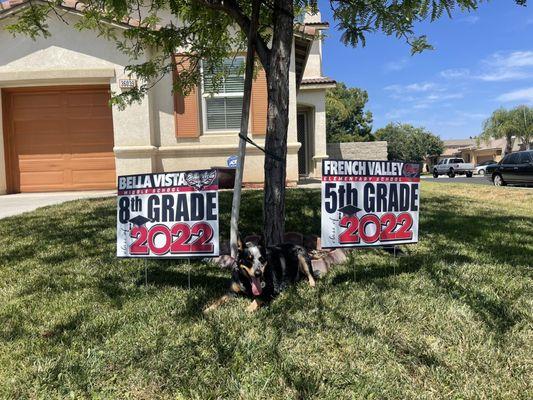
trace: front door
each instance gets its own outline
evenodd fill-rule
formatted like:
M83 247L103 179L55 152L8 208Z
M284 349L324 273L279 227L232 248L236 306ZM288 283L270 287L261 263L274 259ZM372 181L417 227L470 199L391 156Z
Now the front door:
M298 171L300 176L304 175L308 175L308 146L307 123L306 113L297 113L297 136L298 142L302 144L298 152Z

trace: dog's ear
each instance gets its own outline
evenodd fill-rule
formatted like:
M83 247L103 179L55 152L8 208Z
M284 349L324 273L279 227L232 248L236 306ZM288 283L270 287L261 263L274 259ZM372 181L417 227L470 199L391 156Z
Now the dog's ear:
M237 245L238 251L243 251L244 247L244 245L242 241L240 233L238 233L237 236Z

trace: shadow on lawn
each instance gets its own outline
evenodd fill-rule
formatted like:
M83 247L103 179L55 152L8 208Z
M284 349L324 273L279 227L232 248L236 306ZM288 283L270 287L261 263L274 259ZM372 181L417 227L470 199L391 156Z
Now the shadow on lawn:
M518 271L523 268L523 274L527 273L525 268L530 261L531 256L527 246L533 243L533 226L522 217L493 215L478 213L469 213L462 209L465 205L452 197L438 196L424 200L421 212L420 234L422 241L426 242L425 250L415 252L400 258L390 266L376 263L366 267L364 273L358 272L354 280L353 273L349 271L336 275L331 282L336 285L349 280L365 285L381 282L394 275L417 272L422 268L439 290L451 297L462 302L475 312L496 335L501 336L524 318L522 314L513 309L512 304L500 297L491 297L479 289L478 285L472 285L458 274L455 267L483 259L487 259L496 264L507 264L516 265ZM525 242L517 243L512 236L518 231ZM495 234L489 236L489 231ZM525 223L526 231L522 228Z
M522 318L505 300L490 298L467 282L460 282L452 268L441 269L441 265L458 266L473 262L480 258L500 263L524 266L530 262L527 247L533 245L533 224L523 217L494 215L466 210L464 200L446 196L434 196L422 199L420 230L421 240L425 245L422 249L400 259L393 265L373 264L363 273L356 273L355 282L363 285L372 284L384 288L392 283L386 279L393 275L415 273L423 267L438 288L448 295L465 303L483 319L490 328L503 334ZM120 267L115 256L115 210L112 201L97 199L68 203L60 207L50 207L33 214L11 218L10 222L2 221L0 231L6 238L19 238L21 232L36 239L31 245L16 242L0 250L0 258L6 265L34 259L51 268L50 274L58 264L89 258L101 266ZM320 234L320 192L315 190L288 190L286 231ZM196 318L203 307L225 292L228 280L219 272L211 273L210 267L195 264L191 282L195 295L186 308L185 316ZM188 277L185 265L177 272L173 261L149 261L149 284L158 286L188 287ZM241 215L242 234L259 232L262 224L262 191L244 191ZM123 278L105 271L95 285L117 307L121 307L125 297L132 294L120 287ZM43 290L61 291L81 288L79 283L74 286L55 284L53 279L43 276L21 294L28 294ZM220 224L222 237L227 237L231 204L231 192L220 193ZM138 286L144 283L142 263L130 259L130 273L134 274ZM354 278L351 272L337 274L331 282L335 285ZM517 243L513 236L518 230L525 243ZM101 268L94 273L103 273Z

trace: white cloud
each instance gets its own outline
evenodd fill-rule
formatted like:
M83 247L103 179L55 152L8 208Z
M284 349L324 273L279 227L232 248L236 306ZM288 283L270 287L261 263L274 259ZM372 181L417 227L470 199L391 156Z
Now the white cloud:
M492 82L525 79L533 76L533 51L514 51L512 52L498 52L494 53L488 58L482 61L482 63L485 67L483 72L476 76L477 78L486 81Z
M528 87L530 88L525 88L505 93L499 96L498 96L496 100L504 102L523 102L533 104L533 87Z
M463 18L458 19L458 22L461 22L469 24L475 24L480 20L480 16L470 15Z
M480 61L480 67L477 72L472 72L467 68L463 68L447 69L440 72L440 76L447 79L454 79L467 78L491 82L509 81L525 79L533 77L533 51L527 50L503 52L495 52L488 57Z
M401 118L406 115L410 114L412 111L409 109L392 109L385 114L385 117L388 119L397 119Z
M417 92L427 92L431 90L440 90L436 84L431 82L422 82L418 83L414 83L406 85L393 84L386 87L384 89L395 93L399 93L410 92L410 93Z
M490 64L507 68L528 67L533 66L533 51L515 51L508 54L502 54L501 52L495 53L492 56L487 62Z
M454 79L459 78L468 77L470 73L470 70L466 68L459 68L455 69L450 69L444 70L440 72L440 76L447 79Z
M408 66L409 60L406 58L401 58L403 59L393 61L386 63L383 67L386 72L394 72L399 71L404 69Z
M441 103L447 100L459 99L463 97L463 93L459 92L455 87L453 92L451 92L444 86L433 82L420 82L404 85L396 84L385 87L384 90L390 92L390 98L403 102L401 104L410 103L413 110L414 109L428 109L432 104ZM396 112L389 118L398 118L399 116Z
M485 81L490 82L494 82L514 80L527 78L531 75L523 71L503 70L498 71L479 75L475 78Z

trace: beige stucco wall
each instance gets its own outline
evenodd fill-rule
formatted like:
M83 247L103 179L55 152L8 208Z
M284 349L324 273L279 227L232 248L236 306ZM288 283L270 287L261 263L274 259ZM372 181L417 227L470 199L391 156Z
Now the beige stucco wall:
M311 47L305 68L303 75L303 79L309 78L313 78L322 77L322 38L317 38L319 39L314 40Z
M387 148L387 141L375 141L373 142L359 142L337 143L331 143L327 145L328 153L331 159L371 160L387 160L388 153Z

